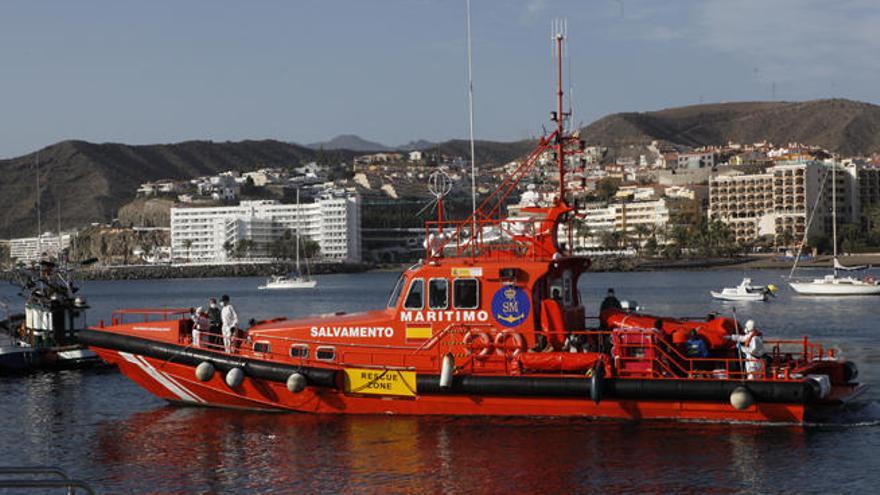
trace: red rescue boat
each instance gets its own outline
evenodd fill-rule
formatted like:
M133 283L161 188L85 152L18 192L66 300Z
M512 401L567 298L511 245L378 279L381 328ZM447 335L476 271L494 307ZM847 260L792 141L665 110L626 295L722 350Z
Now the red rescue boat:
M726 317L688 320L643 315L610 298L598 318L590 318L577 286L590 261L570 253L571 239L560 239L560 227L577 218L566 190L567 154L585 147L576 134L565 133L561 78L562 36L557 36L558 107L552 118L556 126L466 221L455 221L439 219L426 225L426 258L401 275L386 308L368 312L258 322L228 349L205 337L194 341L189 309L135 309L115 311L110 323L81 332L78 338L152 394L172 402L249 409L348 414L583 416L601 418L803 422L813 411L842 404L862 392L854 364L806 338L795 341L765 339L756 329ZM517 217L503 216L505 200L547 151L554 154L561 186L549 205L523 208Z

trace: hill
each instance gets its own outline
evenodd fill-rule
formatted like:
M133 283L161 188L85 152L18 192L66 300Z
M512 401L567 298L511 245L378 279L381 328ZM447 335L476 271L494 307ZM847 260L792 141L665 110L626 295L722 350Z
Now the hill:
M776 144L792 142L815 145L846 155L861 155L880 152L880 106L867 103L841 99L827 99L802 102L744 102L696 105L650 112L613 114L602 118L584 128L582 134L588 143L609 146L647 143L656 139L687 146L724 144L730 141L746 143L768 140Z
M532 151L535 146L536 142L528 140L510 142L475 141L476 164L486 164L499 165L522 157ZM426 152L465 157L469 163L470 152L470 145L468 140L449 140L426 149Z
M0 161L0 238L32 235L36 234L35 195L36 185L35 162L39 154L41 212L44 230L55 230L59 214L63 228L77 227L112 219L120 206L133 198L138 187L143 182L165 178L184 179L231 169L251 170L263 167L288 166L315 158L316 152L306 148L277 141L261 141L223 142L193 141L174 144L134 146L114 143L97 144L81 141L64 141L27 155ZM350 160L351 153L338 152L340 160Z
M37 231L35 208L36 175L34 165L38 154L40 165L40 196L43 230L56 230L59 214L63 228L83 227L93 222L107 222L116 216L119 208L133 199L140 184L164 178L185 179L234 169L244 171L267 167L287 167L314 160L322 160L327 163L348 163L360 153L350 150L332 150L318 151L294 144L271 140L232 142L190 141L173 144L131 145L112 143L99 144L82 141L64 141L27 155L0 161L0 239L35 235ZM523 153L520 146L495 142L477 142L478 159L495 164L514 158ZM466 141L450 141L436 146L445 153L465 156L469 153Z
M392 150L394 148L377 142L366 140L356 135L344 134L335 137L328 141L308 144L307 147L315 150L323 148L325 150L345 150L361 152L368 152Z

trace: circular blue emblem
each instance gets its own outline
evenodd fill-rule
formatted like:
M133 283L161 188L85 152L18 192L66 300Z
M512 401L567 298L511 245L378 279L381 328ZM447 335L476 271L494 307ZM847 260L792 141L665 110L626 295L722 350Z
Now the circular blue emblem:
M492 314L496 321L502 325L508 327L514 327L520 325L527 319L530 309L530 301L526 291L518 287L510 286L506 286L499 289L494 295L491 304Z

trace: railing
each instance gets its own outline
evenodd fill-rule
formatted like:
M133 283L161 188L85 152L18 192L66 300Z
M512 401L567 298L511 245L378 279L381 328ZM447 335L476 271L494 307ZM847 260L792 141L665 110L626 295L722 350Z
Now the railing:
M141 308L137 309L124 309L111 312L111 325L115 325L124 324L127 316L137 315L142 317L142 322L157 321L165 321L173 319L178 319L183 316L191 314L192 308L157 308L153 309L147 308ZM105 322L101 319L98 326L103 327ZM151 317L156 317L152 321Z
M195 330L198 342L194 343L190 335L181 335L181 343L233 356L251 356L283 363L304 366L341 366L407 370L439 370L444 355L451 353L456 359L456 367L459 371L509 373L514 362L510 348L504 347L500 353L493 343L498 332L493 325L482 323L452 323L418 345L387 345L266 335L250 336L243 332L229 337L229 347L225 347L221 334ZM798 379L796 371L818 360L835 358L833 349L825 350L822 345L812 343L805 337L799 340L765 340L769 361L748 358L742 354L731 357L688 357L661 332L654 329L634 328L618 328L613 331L599 330L565 331L558 332L540 331L535 333L555 342L578 342L579 350L608 354L621 376L647 376L653 378L711 378L742 379L750 377L781 379ZM490 338L488 343L467 336L485 332ZM628 363L642 363L641 371L632 371ZM291 356L291 348L308 350ZM746 362L751 360L753 369L746 370ZM321 358L322 349L329 357Z
M66 489L68 495L72 495L81 490L86 493L94 495L95 491L85 482L81 480L71 479L65 471L57 467L41 466L27 466L25 467L0 467L0 488L20 490L32 489L41 493L48 493L52 489Z

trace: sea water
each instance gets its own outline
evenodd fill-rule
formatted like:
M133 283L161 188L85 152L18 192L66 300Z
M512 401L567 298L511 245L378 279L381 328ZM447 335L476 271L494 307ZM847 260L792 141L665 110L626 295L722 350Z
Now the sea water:
M843 493L872 491L880 481L880 297L827 298L798 296L785 286L781 271L714 270L585 274L579 287L588 307L596 312L607 288L615 288L618 298L637 301L646 313L703 317L710 311L755 320L766 336L790 338L810 337L836 347L860 366L860 380L874 386L854 405L823 424L802 426L660 422L632 422L538 418L446 418L256 413L167 405L114 371L42 373L26 377L0 377L0 465L57 465L104 493L398 493L751 492ZM259 291L259 278L85 282L81 292L90 300L89 322L108 321L113 308L149 306L188 307L206 304L208 298L228 293L242 320L383 308L398 273L320 276L317 290ZM778 297L766 303L727 303L711 300L709 290L736 285L746 275L756 284L773 283L781 287ZM20 305L14 286L2 284L0 296Z

